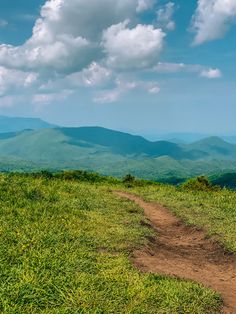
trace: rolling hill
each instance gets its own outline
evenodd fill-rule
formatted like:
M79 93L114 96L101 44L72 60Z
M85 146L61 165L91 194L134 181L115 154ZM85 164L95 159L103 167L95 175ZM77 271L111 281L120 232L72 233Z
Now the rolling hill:
M25 130L20 132L16 132L0 134L0 168L2 171L17 170L37 170L46 168L51 170L66 169L83 169L95 171L109 175L121 176L130 172L139 177L156 180L156 179L166 177L175 177L184 178L195 175L204 174L212 174L221 171L232 171L236 169L236 145L230 144L219 138L209 138L187 145L173 143L166 141L161 141L151 142L142 137L98 127L83 127L79 128L51 128L36 130Z
M188 145L186 146L187 150L191 150L189 151L195 150L205 152L208 157L208 158L213 159L213 158L218 159L228 159L232 160L236 159L236 145L228 143L219 137L209 137Z
M16 133L8 133L0 135L0 156L16 156L25 159L39 161L47 160L54 161L78 160L82 157L87 157L96 155L96 159L99 155L109 153L110 155L119 156L125 158L155 158L167 156L176 160L181 160L185 159L192 160L203 158L207 152L195 149L187 149L179 145L170 142L164 141L151 142L140 136L134 136L129 134L98 127L83 127L81 128L60 128L36 130L27 130Z

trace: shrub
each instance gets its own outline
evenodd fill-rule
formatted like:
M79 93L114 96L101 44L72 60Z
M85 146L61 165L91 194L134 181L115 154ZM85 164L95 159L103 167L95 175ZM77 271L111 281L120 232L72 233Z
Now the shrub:
M214 191L219 189L219 187L217 186L213 186L207 177L203 176L198 176L200 177L190 179L184 183L180 186L181 188L186 190L201 191Z
M129 186L132 186L135 182L136 181L135 177L131 174L130 173L126 175L122 180L123 183Z

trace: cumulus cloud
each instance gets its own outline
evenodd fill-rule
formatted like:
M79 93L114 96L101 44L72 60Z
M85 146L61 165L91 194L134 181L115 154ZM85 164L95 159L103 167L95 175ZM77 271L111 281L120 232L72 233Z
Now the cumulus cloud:
M175 29L176 28L176 24L174 20L173 19L173 15L175 11L175 4L172 2L168 2L168 3L164 5L164 6L157 10L157 22L159 26L167 30L171 31Z
M89 66L89 67L82 70L82 71L71 74L66 77L66 80L70 82L72 84L70 85L80 86L91 87L103 85L105 83L112 77L112 71L109 69L101 65L96 62L92 62Z
M149 93L150 94L157 94L160 92L160 88L158 84L155 82L135 81L118 78L115 83L115 87L114 88L109 90L105 90L98 92L96 96L94 97L93 101L99 103L113 103L118 101L122 96L130 91L135 90L143 90Z
M57 71L74 72L82 69L102 55L99 43L103 30L127 18L133 19L136 13L137 0L118 0L114 1L106 0L48 0L41 9L40 18L38 18L33 29L32 37L22 45L17 47L9 45L0 45L0 64L10 67L30 70L35 69L45 70L54 69Z
M58 78L56 77L41 85L38 89L43 93L54 93L58 90L66 89L68 90L72 90L85 87L86 88L97 88L102 87L114 80L114 74L112 70L96 62L92 62L89 66L81 71L66 75Z
M154 6L154 0L138 0L138 4L136 10L137 13L142 13L140 12L146 11L150 9Z
M197 45L201 44L205 42L217 39L223 37L230 27L231 23L236 22L236 0L198 0L198 6L194 16L193 17L192 28L196 35L194 40L194 44Z
M157 29L152 25L143 25L139 24L133 28L128 28L129 21L127 20L123 22L116 25L113 25L104 31L103 35L102 44L104 48L105 53L107 54L108 60L107 62L109 66L119 69L143 69L149 67L153 65L158 61L160 53L162 49L163 45L163 40L165 36L161 29Z
M43 69L46 71L54 69L59 72L73 72L78 71L89 65L92 61L96 61L104 56L100 44L100 40L103 33L103 44L105 49L108 53L110 58L113 58L112 63L114 66L114 57L117 61L127 59L127 51L122 57L122 45L119 52L115 46L115 40L123 43L125 49L131 50L131 57L134 56L136 61L140 61L143 68L147 62L147 58L155 59L153 57L161 51L164 35L162 31L154 28L152 25L138 25L132 29L126 28L128 22L120 22L128 19L132 22L137 11L141 11L150 8L153 3L151 0L119 0L115 1L105 0L93 0L89 1L85 0L48 0L42 8L41 13L41 17L37 20L33 29L32 37L21 46L16 47L9 45L0 45L0 63L4 63L5 66L27 70ZM140 54L140 60L138 60L138 54Z
M28 72L23 72L18 70L10 69L0 66L0 96L5 96L8 92L17 90L18 89L27 88L33 85L36 81L38 76L36 73Z
M1 100L5 99L5 104L9 103L15 94L25 94L33 103L38 105L58 101L67 97L74 91L79 92L84 88L92 88L95 102L114 102L133 90L141 90L152 95L159 94L160 88L156 82L144 82L139 80L144 71L169 72L195 72L204 77L212 78L218 74L210 72L216 70L204 67L181 64L160 63L160 55L163 49L166 31L175 29L175 24L173 17L175 8L173 1L161 6L156 0L47 0L43 6L33 28L31 37L19 46L0 44L0 94ZM157 21L152 24L148 24L142 13L150 9L157 13ZM0 27L6 26L6 21L0 20ZM133 79L129 79L132 71Z
M56 98L54 94L65 87L72 90L78 87L102 87L117 78L116 70L129 71L133 69L145 69L153 65L158 61L165 35L160 29L156 29L153 25L140 24L141 12L154 8L155 0L149 0L66 0L47 0L41 9L40 15L36 20L32 32L32 36L21 45L17 46L6 44L0 44L0 65L2 73L4 68L4 79L2 78L0 84L0 91L1 95L13 89L21 87L30 89L35 86L34 103L45 103ZM0 27L5 26L7 22L0 19ZM118 91L128 89L120 86Z
M200 75L200 76L210 79L214 79L222 77L222 74L220 70L218 69L211 69L211 68L207 70L203 70Z

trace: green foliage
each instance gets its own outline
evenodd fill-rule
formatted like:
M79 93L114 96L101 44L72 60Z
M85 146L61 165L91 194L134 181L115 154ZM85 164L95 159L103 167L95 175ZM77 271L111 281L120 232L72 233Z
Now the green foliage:
M123 184L127 187L133 187L136 181L136 178L130 174L127 174L122 180Z
M56 178L67 180L75 180L83 182L98 183L106 183L104 182L116 184L119 180L111 177L105 176L99 175L101 174L86 171L78 170L70 170L72 171L67 171L59 172L55 173L54 176Z
M139 222L144 219L142 210L131 202L115 197L107 186L82 182L76 179L51 178L44 174L40 176L19 174L5 175L0 176L0 312L4 314L22 313L27 314L41 313L50 314L84 313L88 314L101 313L153 314L160 313L209 313L218 312L221 304L219 296L215 293L195 283L151 274L144 274L133 267L129 259L132 251L147 242L146 237L152 235L152 231Z
M136 179L133 175L129 174L128 174L123 178L122 182L125 183L134 183Z
M122 180L123 185L128 188L137 187L139 187L151 185L158 185L159 183L148 180L137 179L136 177L130 174L127 174ZM121 182L116 182L119 183Z
M199 176L201 177L193 178L188 180L184 183L181 186L182 189L196 191L204 191L206 192L219 190L217 186L213 186L207 177L203 176Z
M236 189L236 174L235 172L233 173L228 173L217 175L211 177L211 181L213 185L217 185L223 187L221 188Z
M168 184L176 186L181 184L185 182L186 180L186 178L184 178L173 176L168 177L168 176L163 178L157 179L157 182L161 183Z

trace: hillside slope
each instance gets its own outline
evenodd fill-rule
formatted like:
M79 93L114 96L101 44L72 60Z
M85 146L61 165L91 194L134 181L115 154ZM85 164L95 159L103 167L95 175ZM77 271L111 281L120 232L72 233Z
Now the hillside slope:
M211 158L231 159L236 159L236 145L229 143L218 137L209 137L186 146L187 150L195 150L204 152Z
M1 314L18 313L30 314L37 313L65 313L75 314L82 313L90 314L99 313L144 313L150 314L163 313L178 313L179 309L186 309L190 313L197 313L220 312L221 304L218 294L196 283L154 274L146 274L136 269L132 264L130 260L133 251L147 244L147 238L153 236L153 231L144 224L145 218L141 209L130 202L119 199L110 192L110 186L95 185L74 180L48 179L26 175L0 175L0 190L1 194L0 203L1 213L0 217L1 231L0 243L1 247L0 254L0 284Z
M97 127L83 127L81 128L60 128L36 130L26 130L22 132L2 134L0 137L0 155L13 155L21 157L27 157L27 159L53 159L62 160L67 159L70 153L70 158L78 158L78 154L89 154L109 152L109 153L123 156L138 157L142 156L156 158L162 156L168 156L176 160L187 159L195 159L204 157L207 153L195 149L187 150L179 145L170 142L164 141L151 142L140 136L134 136L129 134Z

